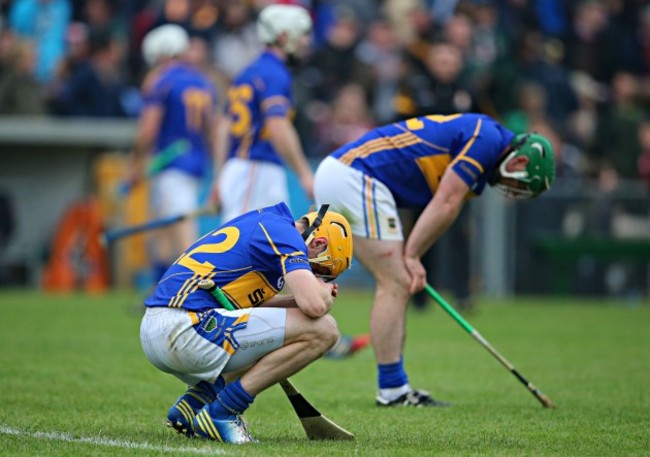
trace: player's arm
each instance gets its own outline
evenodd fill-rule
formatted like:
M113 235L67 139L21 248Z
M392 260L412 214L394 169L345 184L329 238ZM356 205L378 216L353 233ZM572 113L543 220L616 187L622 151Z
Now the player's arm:
M229 143L229 133L231 125L230 117L218 111L215 115L213 135L213 156L214 160L213 169L214 182L212 188L212 194L210 197L211 202L215 204L220 203L220 197L218 187L218 180L226 160Z
M406 243L404 251L404 262L411 275L411 282L410 291L413 293L423 289L426 282L426 274L420 260L423 255L453 223L462 209L469 187L452 169L447 169L433 198L425 208L416 222Z
M295 299L292 295L282 294L278 294L269 300L265 301L263 305L265 307L288 308L293 308L297 307Z
M162 108L157 105L151 105L145 107L141 113L139 120L133 148L134 168L134 178L137 180L144 178L146 169L147 159L157 137L164 113Z
M308 195L310 199L313 199L313 173L304 155L302 147L297 133L293 125L288 116L268 116L266 120L265 128L269 135L269 139L276 150L283 159L297 174L303 188Z
M285 282L290 289L297 307L299 308L307 315L314 318L320 317L328 313L334 302L334 294L332 292L333 285L325 283L314 276L310 270L304 269L297 269L289 272L284 276Z

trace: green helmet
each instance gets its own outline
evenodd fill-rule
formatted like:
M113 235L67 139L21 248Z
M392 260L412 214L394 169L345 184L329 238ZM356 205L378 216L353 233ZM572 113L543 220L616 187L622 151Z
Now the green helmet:
M535 133L526 133L515 136L511 143L511 150L508 155L501 163L499 170L501 177L514 179L519 182L525 184L524 189L497 183L496 187L512 195L522 197L533 197L550 188L555 176L555 154L552 144L545 136ZM507 165L513 158L525 156L528 160L525 170L517 171L506 171Z

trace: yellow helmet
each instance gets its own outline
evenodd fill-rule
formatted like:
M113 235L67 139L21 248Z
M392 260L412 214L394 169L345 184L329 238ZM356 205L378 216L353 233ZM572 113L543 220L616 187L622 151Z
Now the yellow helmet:
M308 224L308 228L304 231L302 235L307 245L316 237L324 237L328 240L328 244L325 250L316 257L309 259L309 263L315 263L328 269L329 274L319 274L324 280L329 281L333 280L337 277L345 270L350 268L353 254L353 242L350 224L344 216L336 212L331 211L327 211L328 205L323 205L320 211L308 213L300 218L306 220Z

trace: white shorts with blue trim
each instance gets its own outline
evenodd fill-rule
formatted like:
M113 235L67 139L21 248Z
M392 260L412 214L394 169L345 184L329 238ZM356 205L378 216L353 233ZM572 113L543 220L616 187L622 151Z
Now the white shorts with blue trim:
M165 307L148 307L142 320L140 330L140 338L143 351L150 362L159 369L175 376L188 385L194 385L201 381L214 383L220 374L239 370L250 366L269 353L281 348L284 344L287 310L283 308L250 308L232 311L215 309L202 313L189 312L185 310Z
M314 192L317 205L330 204L330 209L341 213L348 218L354 235L370 239L384 240L403 241L403 233L395 201L388 187L381 182L355 169L344 164L332 157L327 157L321 163L316 171L314 185Z

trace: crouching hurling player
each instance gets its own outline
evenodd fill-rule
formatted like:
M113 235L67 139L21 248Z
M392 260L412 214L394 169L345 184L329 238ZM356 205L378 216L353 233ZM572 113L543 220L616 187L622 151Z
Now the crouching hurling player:
M294 374L323 355L337 340L339 334L335 320L328 314L337 292L333 279L350 267L353 247L350 225L344 217L323 207L320 211L307 214L295 223L286 204L280 204L253 211L236 218L196 241L165 273L153 294L145 301L146 311L142 321L140 335L144 353L153 365L185 382L190 387L168 411L168 424L182 433L230 443L247 443L252 439L241 416L258 394L270 386ZM225 386L222 374L245 372L242 376ZM275 296L286 284L292 295Z

